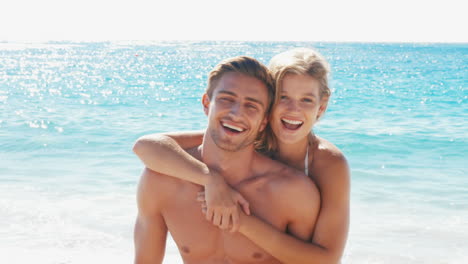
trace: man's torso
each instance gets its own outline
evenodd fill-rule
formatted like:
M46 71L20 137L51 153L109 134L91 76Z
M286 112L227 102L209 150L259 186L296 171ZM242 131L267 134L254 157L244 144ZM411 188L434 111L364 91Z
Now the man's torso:
M202 212L200 203L196 201L197 193L204 189L200 186L163 175L158 175L159 187L165 194L170 194L173 198L166 199L162 212L166 224L186 264L207 263L243 263L274 264L279 262L258 246L239 233L232 233L220 229L207 220ZM278 201L278 194L275 190L275 179L271 179L270 175L265 175L243 183L237 189L249 202L252 213L281 231L285 232L288 224L287 215L278 212L285 210L285 204Z

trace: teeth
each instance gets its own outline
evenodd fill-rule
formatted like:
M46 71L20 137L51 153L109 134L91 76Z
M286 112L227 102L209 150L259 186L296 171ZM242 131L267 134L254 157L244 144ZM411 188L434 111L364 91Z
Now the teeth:
M284 119L280 119L283 121L290 124L295 125L299 125L303 123L302 121L298 121L286 119L282 118Z
M236 126L224 123L223 122L223 126L224 126L228 128L235 130L239 132L242 132L244 129L241 128Z

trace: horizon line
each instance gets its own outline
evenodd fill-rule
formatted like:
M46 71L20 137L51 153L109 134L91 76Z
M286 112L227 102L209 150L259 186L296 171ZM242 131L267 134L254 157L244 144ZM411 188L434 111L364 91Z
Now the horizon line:
M42 44L65 43L65 42L76 43L149 43L178 42L274 42L282 42L299 43L303 42L314 43L342 43L382 44L468 44L468 41L442 41L426 40L416 41L394 40L276 40L259 40L237 39L156 39L152 40L148 39L53 39L43 40L33 39L29 40L25 39L0 39L0 44Z

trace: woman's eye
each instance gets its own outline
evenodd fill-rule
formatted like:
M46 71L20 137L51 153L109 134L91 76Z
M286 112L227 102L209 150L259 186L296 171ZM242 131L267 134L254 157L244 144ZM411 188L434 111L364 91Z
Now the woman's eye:
M283 100L287 99L289 97L282 95L284 96L280 96L280 99Z
M250 109L255 109L256 111L257 107L255 105L251 104L247 104L246 106Z

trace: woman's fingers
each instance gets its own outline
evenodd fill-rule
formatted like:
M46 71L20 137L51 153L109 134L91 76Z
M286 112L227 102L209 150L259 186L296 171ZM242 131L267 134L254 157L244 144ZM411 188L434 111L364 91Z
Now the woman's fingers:
M233 232L237 231L238 225L238 219L237 210L224 210L224 212L221 212L221 210L215 211L217 210L208 210L207 204L204 200L201 203L202 214L203 213L208 221L212 222L213 225L215 225L224 230L228 229L232 232ZM209 211L210 213L207 212Z
M215 212L214 215L212 222L215 225L219 227L221 226L222 213L221 215L219 212Z
M249 203L240 193L236 193L235 198L236 202L241 206L245 214L250 215L250 212Z
M207 207L206 203L202 203L202 207L201 205L202 209L202 213L206 216L207 211Z
M226 209L222 215L221 223L219 227L224 230L228 228L230 223L231 213L233 213L227 210Z
M231 227L230 232L233 233L238 231L240 225L239 220L239 216L238 211L235 211L231 216L232 223Z
M207 208L207 211L205 216L208 221L212 222L214 214L213 210L211 209L213 208Z
M250 214L249 203L240 193L229 187L225 190L209 191L202 191L197 193L196 200L201 203L201 207L202 211L205 215L206 219L219 228L225 230L229 229L232 232L236 232L240 226L240 213Z
M198 191L196 200L200 202L204 202L206 201L205 196L205 192L199 192Z

